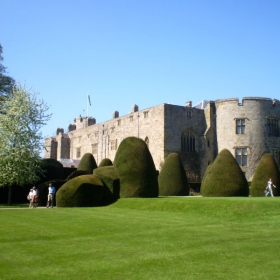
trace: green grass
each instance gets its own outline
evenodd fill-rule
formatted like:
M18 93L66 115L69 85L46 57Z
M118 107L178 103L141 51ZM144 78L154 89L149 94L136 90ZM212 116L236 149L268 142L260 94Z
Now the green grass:
M131 198L121 199L111 206L95 208L13 209L0 209L0 246L1 250L0 267L0 279L41 279L78 279L82 280L87 279L185 279L279 279L280 198L212 198L190 197L172 197L168 198Z

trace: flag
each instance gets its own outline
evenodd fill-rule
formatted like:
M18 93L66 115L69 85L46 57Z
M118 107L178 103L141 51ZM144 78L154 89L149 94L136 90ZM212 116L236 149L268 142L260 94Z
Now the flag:
M90 95L88 95L89 106L90 105L91 107Z

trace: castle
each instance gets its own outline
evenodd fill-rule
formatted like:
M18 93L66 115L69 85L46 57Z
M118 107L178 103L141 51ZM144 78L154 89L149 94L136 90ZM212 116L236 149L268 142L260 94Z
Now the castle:
M186 102L186 106L181 106L169 104L162 104L139 111L138 105L134 105L130 114L119 116L119 112L115 111L111 120L96 124L96 119L91 117L79 117L74 119L74 124L69 124L67 133L59 127L55 136L45 139L45 158L57 159L65 166L76 167L83 154L92 153L98 165L102 159L108 158L113 161L119 144L124 138L132 136L141 138L145 141L152 155L156 167L159 171L168 153L175 152L179 154L186 170L189 181L197 182L201 180L208 165L213 162L219 152L224 149L228 149L236 159L247 179L251 180L259 160L264 153L272 153L276 162L280 167L280 101L275 99L255 97L244 97L240 103L238 98L224 99L213 101L202 101L193 107L191 101Z

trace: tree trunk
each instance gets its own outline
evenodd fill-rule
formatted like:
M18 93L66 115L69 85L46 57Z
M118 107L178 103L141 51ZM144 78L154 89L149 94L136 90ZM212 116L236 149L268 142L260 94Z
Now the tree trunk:
M8 205L11 205L12 203L12 186L11 184L8 188Z

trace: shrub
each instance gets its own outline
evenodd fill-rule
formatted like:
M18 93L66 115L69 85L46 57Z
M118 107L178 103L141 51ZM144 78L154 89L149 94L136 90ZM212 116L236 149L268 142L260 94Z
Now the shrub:
M148 148L145 142L141 139L134 137L128 137L123 140L120 144L117 151L114 161L114 165L116 168L119 175L120 181L120 197L158 197L158 183L157 179L158 173L155 167L152 157Z
M207 169L203 178L201 188L201 194L204 196L226 197L233 196L249 196L249 186L244 174L235 159L227 149L223 149L218 155L213 163Z
M92 174L93 170L93 169L97 168L97 165L95 160L92 154L90 153L85 153L81 159L81 160L78 166L77 171L86 171L88 175L89 174Z
M104 159L100 162L100 163L98 167L111 166L113 165L112 161L110 159L106 158Z
M42 159L40 163L41 169L43 170L43 174L39 176L41 177L40 182L43 182L58 179L62 179L63 177L63 165L58 161L55 159L50 158L46 159Z
M267 181L271 178L273 182L277 187L278 188L271 188L273 189L273 193L274 195L278 195L279 191L280 173L274 158L272 154L268 153L265 153L261 158L258 164L252 179L250 191L250 195L254 197L264 196L264 191L267 185Z
M189 196L189 191L188 180L181 159L177 153L170 153L167 157L162 167L162 169L158 177L159 189L159 195L164 196Z
M118 173L115 167L113 166L102 166L104 167L99 167L93 170L93 174L98 175L96 176L100 177L103 182L108 188L111 192L116 201L120 196L120 182Z
M82 175L86 175L89 174L88 171L82 170L76 170L70 174L66 179L66 181L68 181L74 178Z
M58 191L56 195L56 202L58 207L85 207L102 206L106 205L108 198L111 194L109 189L105 186L100 178L96 175L90 174L92 175L82 175L66 182Z

